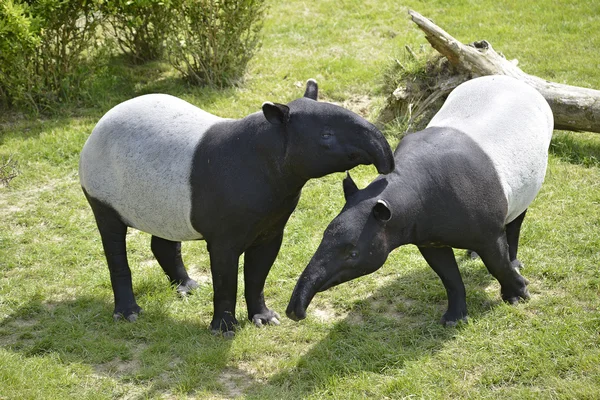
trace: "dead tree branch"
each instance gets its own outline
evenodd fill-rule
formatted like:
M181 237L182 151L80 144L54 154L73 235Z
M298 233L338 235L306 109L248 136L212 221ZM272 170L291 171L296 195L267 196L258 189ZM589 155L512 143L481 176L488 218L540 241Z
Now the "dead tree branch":
M468 71L471 77L502 74L511 76L526 82L538 90L547 100L554 114L555 128L576 131L587 131L600 133L600 91L596 90L551 82L524 72L516 65L516 61L510 61L497 53L487 41L476 42L471 45L464 45L431 21L413 10L409 10L412 21L424 32L429 43L455 67Z

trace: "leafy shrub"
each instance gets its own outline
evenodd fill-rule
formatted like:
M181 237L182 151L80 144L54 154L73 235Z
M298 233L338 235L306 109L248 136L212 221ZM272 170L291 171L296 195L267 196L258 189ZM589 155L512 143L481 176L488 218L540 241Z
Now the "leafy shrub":
M14 99L26 99L29 87L34 86L33 82L29 82L31 78L22 72L29 69L30 60L40 40L39 36L34 34L34 29L31 25L32 20L24 15L28 5L15 4L12 0L8 0L0 5L0 105L9 105Z
M0 7L0 102L4 105L15 105L36 110L49 108L57 102L77 97L81 82L90 74L84 59L91 52L96 30L101 21L98 17L96 0L41 0L24 2L11 0L5 0Z
M42 112L51 110L59 103L96 99L98 86L98 73L108 65L98 55L107 55L108 48L100 42L112 33L121 50L136 63L162 58L166 47L169 62L190 82L202 85L206 84L219 87L235 83L243 74L247 64L259 46L259 35L265 8L263 0L0 0L0 107L11 107Z
M171 7L172 1L168 0L114 0L103 3L102 10L106 16L108 24L117 43L123 52L133 63L137 64L160 59L163 54L165 37L172 31L172 19Z
M241 78L249 61L259 46L259 34L265 9L264 0L179 0L172 8L179 19L177 34L169 36L167 47L170 63L191 83L199 85L222 86L231 85Z

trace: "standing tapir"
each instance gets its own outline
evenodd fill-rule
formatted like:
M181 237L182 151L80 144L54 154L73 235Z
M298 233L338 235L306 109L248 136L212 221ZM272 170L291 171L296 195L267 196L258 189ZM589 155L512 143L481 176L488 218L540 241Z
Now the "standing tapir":
M449 326L467 317L465 290L452 248L473 249L479 254L490 273L500 282L502 299L511 303L528 298L527 282L518 271L520 264L516 257L520 230L527 209L541 187L546 171L549 144L553 130L553 115L545 99L535 90L526 84L507 76L488 76L474 79L460 85L450 94L443 106L424 130L406 136L395 151L396 168L392 174L377 177L365 190L359 190L349 176L343 182L346 205L325 231L323 240L309 264L298 280L287 309L287 315L295 321L304 318L308 306L316 293L346 281L374 272L382 266L392 250L404 244L416 244L427 262L440 277L447 291L448 307L440 322Z
M114 317L134 321L141 310L135 301L126 253L125 237L128 226L151 234L151 249L161 267L179 292L185 293L199 285L188 276L181 257L181 241L205 239L209 250L214 291L214 313L210 329L232 335L237 322L235 315L239 256L244 253L245 296L249 318L257 325L279 322L277 313L266 307L263 292L266 277L279 251L286 222L298 203L303 185L310 179L345 170L361 164L374 164L380 173L390 173L394 168L393 153L382 133L361 117L336 105L317 101L318 89L315 80L308 80L304 96L286 105L266 102L260 111L238 120L220 118L175 97L159 94L141 96L117 105L98 122L82 150L79 171L81 185L95 216L108 264L115 302Z

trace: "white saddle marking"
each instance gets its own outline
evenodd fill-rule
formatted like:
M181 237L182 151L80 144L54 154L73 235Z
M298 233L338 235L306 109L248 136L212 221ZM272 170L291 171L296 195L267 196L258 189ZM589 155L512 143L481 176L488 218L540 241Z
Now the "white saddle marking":
M89 195L108 204L118 212L128 225L140 230L165 239L176 241L201 239L202 235L193 228L190 220L191 210L191 198L190 177L194 152L208 129L215 124L225 120L202 110L185 101L169 95L152 94L138 97L115 106L97 124L82 150L79 171L81 185Z
M540 93L525 83L507 76L487 76L470 80L457 87L448 97L442 108L431 120L427 127L451 127L463 132L472 138L491 159L502 184L508 205L506 223L511 222L527 208L539 191L544 180L548 157L548 150L553 130L553 116L549 105Z

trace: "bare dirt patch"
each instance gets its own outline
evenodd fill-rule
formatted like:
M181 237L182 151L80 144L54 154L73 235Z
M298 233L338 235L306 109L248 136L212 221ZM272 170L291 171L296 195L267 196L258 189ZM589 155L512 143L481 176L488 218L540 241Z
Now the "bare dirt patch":
M39 320L35 318L27 319L19 318L15 318L3 325L3 328L0 332L0 347L10 347L20 343L29 343L34 339L34 335L32 332L39 322Z
M332 103L345 108L365 118L370 115L373 99L367 95L352 95L345 100L341 102L337 101L332 101L326 98L319 98L320 101ZM298 81L294 84L299 88L304 86L303 82Z
M395 320L400 321L406 318L406 314L397 310L396 306L396 302L388 299L382 298L373 299L370 303L371 309L375 312L382 315Z
M323 308L325 307L320 307L313 310L313 315L318 319L323 322L329 322L335 319L335 312L329 307Z
M314 310L310 313L315 317L321 322L329 323L333 323L342 320L348 316L348 311L343 310L341 312L331 305L331 304L324 301L319 301L314 304Z
M74 302L77 300L79 293L79 288L74 287L64 285L66 286L61 287L59 291L55 291L47 294L43 304L46 309L50 312L53 312L57 307L57 305L66 303L67 302Z
M125 360L117 358L105 363L92 365L97 374L108 377L119 378L123 376L133 375L142 368L142 364L140 360L140 355L147 346L139 343L132 351L131 359Z
M365 118L369 115L371 110L372 100L369 96L365 95L354 95L342 102L341 106L350 110L360 115Z
M134 359L125 361L120 359L115 359L106 363L95 365L94 368L99 374L106 376L119 377L125 375L132 375L141 368L141 361Z
M38 202L41 194L45 192L56 190L60 186L67 186L75 182L73 177L65 177L60 179L52 179L44 184L25 190L0 190L0 217L8 216L12 214L29 210Z
M189 274L191 278L195 280L201 285L212 285L212 278L210 274L201 269L198 265L194 264L190 264L187 268Z
M353 311L348 314L347 321L349 324L356 325L362 325L364 324L364 320L363 315L359 312L357 312Z
M231 368L231 367L223 370L218 378L219 382L223 384L226 392L226 398L237 398L243 396L248 388L254 383L254 380L250 374L243 370L236 368Z

